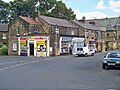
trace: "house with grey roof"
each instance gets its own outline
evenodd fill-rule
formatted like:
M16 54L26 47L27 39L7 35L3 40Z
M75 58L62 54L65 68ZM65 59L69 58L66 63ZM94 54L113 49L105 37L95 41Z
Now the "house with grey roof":
M4 24L0 23L0 45L4 44L5 45L9 44L8 43L8 24Z
M50 48L52 48L52 52L50 52L52 56L53 55L58 55L65 54L69 54L69 49L71 45L71 42L73 38L83 38L80 32L79 33L79 29L78 26L75 25L69 21L64 19L60 19L46 16L41 16L41 15L37 17L36 20L37 22L38 20L39 26L40 24L44 32L46 32L46 34L48 34L50 38Z
M86 22L94 22L94 23L98 22L103 25L104 25L104 26L106 29L106 45L107 49L115 49L120 47L120 33L119 35L120 31L120 17L114 17L112 18L106 18L98 19L90 20L86 20Z
M62 19L55 18L46 16L43 16L39 15L34 18L26 17L21 16L12 21L9 25L9 47L8 54L11 55L18 55L31 56L29 55L38 56L54 56L64 54L70 54L69 49L71 45L71 42L73 38L83 38L83 37L80 32L78 26L75 25L69 21Z
M79 31L85 35L83 35L85 38L85 44L91 47L92 46L96 49L98 49L95 51L105 51L105 36L106 28L102 27L95 26L94 23L89 23L84 20L84 18L81 20L76 20L70 21L75 24L79 27L80 30Z

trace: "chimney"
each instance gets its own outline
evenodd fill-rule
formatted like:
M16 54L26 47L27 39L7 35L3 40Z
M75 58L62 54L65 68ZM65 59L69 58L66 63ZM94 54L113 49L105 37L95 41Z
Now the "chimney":
M84 17L83 15L82 20L85 24L85 16Z

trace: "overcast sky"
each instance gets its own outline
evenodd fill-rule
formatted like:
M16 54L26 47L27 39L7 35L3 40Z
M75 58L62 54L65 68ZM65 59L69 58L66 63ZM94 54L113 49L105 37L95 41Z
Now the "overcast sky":
M76 14L76 18L79 19L81 19L84 15L86 18L86 19L101 18L112 17L116 17L120 16L120 0L63 0L63 2L68 6L66 7L71 7L75 13ZM12 1L14 0L2 0L6 2Z

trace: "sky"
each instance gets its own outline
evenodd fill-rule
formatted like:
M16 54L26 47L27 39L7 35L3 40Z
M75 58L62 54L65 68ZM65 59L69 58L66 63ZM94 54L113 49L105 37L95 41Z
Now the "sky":
M116 17L120 16L120 0L62 0L66 5L68 8L72 8L72 9L76 15L76 17L79 21L80 18L81 20L83 16L85 16L87 20L88 19L96 19L109 17L108 18ZM14 0L2 0L6 2L12 1Z

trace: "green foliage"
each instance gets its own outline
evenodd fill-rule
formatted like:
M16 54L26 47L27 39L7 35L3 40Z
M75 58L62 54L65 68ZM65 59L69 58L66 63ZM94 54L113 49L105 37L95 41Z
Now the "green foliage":
M7 55L8 51L8 50L7 46L3 45L0 49L0 55Z
M4 2L1 0L0 1L0 23L8 23L9 19L9 13L10 11L9 4Z
M71 20L75 19L76 15L74 13L71 8L68 9L65 4L66 3L64 3L61 1L57 1L57 2L54 9L52 9L48 16L50 16L63 19Z
M0 1L0 22L4 23L8 23L10 20L14 19L19 16L35 16L35 12L37 11L38 13L38 11L43 15L51 16L54 17L63 19L72 20L70 19L75 19L76 15L74 13L71 8L67 8L65 4L66 3L61 2L63 1L51 0L17 0L11 1L8 3L4 2L1 0Z

